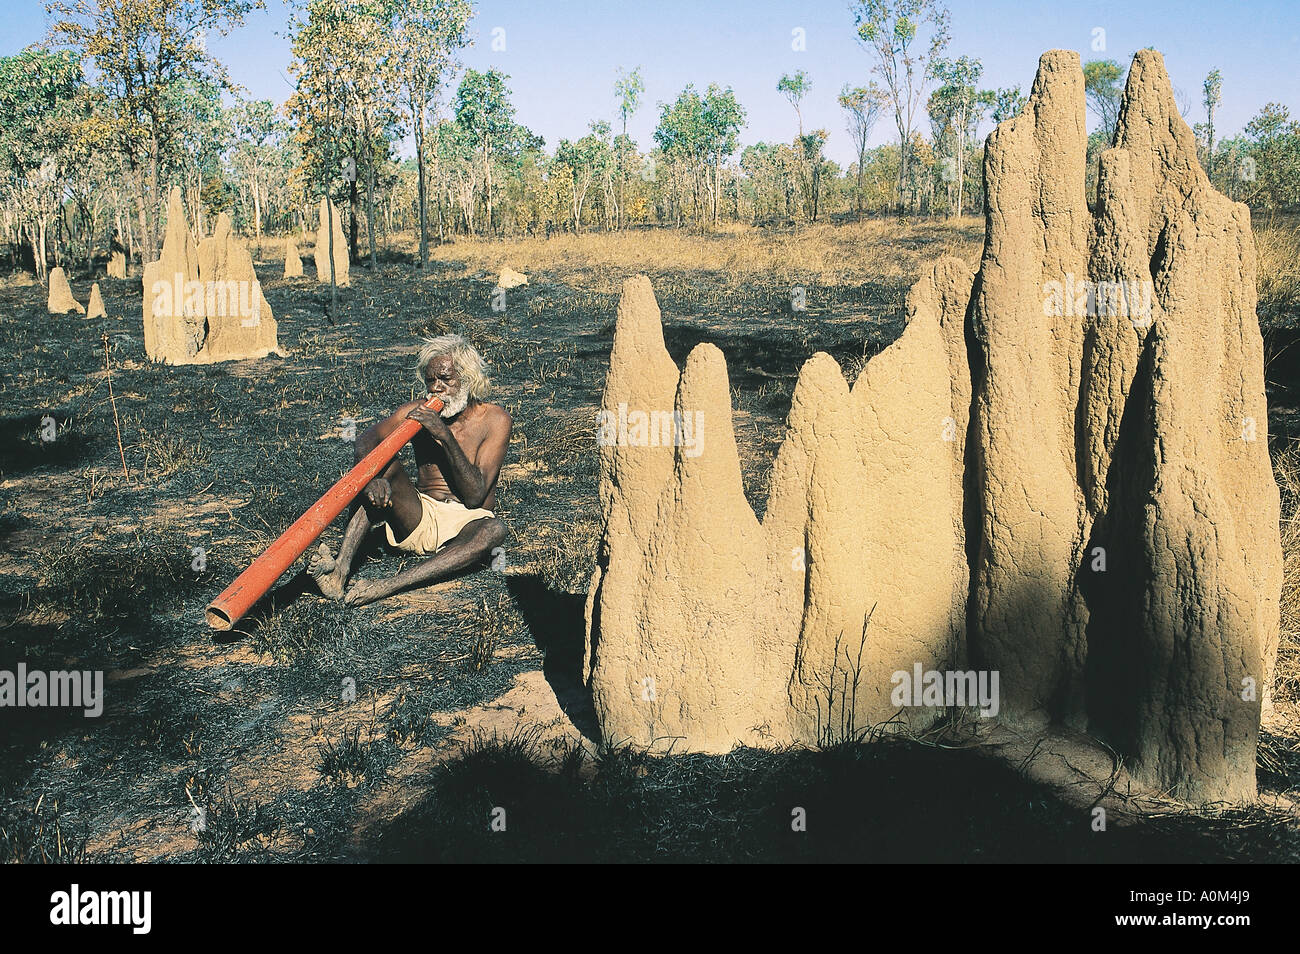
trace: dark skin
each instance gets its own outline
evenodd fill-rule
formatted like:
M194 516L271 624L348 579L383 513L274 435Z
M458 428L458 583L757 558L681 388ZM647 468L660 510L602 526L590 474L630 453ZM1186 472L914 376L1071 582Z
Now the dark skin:
M440 501L456 501L471 509L495 509L496 484L508 445L512 422L504 408L472 400L450 420L422 407L422 400L401 405L391 416L373 426L356 438L355 455L358 462L408 418L419 421L423 427L410 441L416 457L417 477L414 483L396 458L361 491L336 558L323 543L311 560L310 572L322 594L353 606L368 604L408 589L434 584L490 558L492 550L503 543L507 531L499 518L482 518L468 523L454 539L416 565L385 579L345 584L358 551L374 524L388 522L397 541L405 540L419 525L424 511L417 490ZM427 390L452 407L464 384L451 356L440 356L429 363L425 376Z

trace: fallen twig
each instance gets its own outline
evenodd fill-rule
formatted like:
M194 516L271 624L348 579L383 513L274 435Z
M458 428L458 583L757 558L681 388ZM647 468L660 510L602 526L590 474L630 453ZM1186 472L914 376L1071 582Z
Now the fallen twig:
M105 353L106 375L110 401L112 408L118 446L125 478L130 482L131 478L126 464L118 414L111 384L111 372L108 347L109 341L107 332L103 332L101 336Z

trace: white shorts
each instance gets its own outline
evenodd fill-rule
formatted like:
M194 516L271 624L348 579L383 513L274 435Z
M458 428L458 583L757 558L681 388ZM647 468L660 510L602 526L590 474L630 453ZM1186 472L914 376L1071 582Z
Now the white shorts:
M424 513L419 524L401 543L396 540L392 526L385 522L384 526L388 543L399 550L420 555L432 554L446 545L461 532L466 525L478 519L494 517L494 512L484 509L470 509L456 501L444 502L418 491Z

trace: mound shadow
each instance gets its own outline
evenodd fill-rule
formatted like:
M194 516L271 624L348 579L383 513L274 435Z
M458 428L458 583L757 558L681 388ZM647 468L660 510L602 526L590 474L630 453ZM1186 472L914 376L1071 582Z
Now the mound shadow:
M1012 766L969 750L951 751L899 740L844 744L821 750L763 750L739 748L724 756L686 755L656 758L628 749L603 750L592 764L572 750L558 759L545 755L532 737L520 735L505 739L479 739L458 756L433 768L426 797L382 828L367 848L374 860L412 862L860 862L893 863L1206 861L1232 856L1220 841L1199 832L1132 825L1099 835L1091 829L1092 814L1062 803L1049 789L1025 779Z
M593 707L590 688L583 684L581 672L585 637L585 598L581 595L559 592L549 589L540 573L507 577L507 588L544 657L543 672L562 710L578 730L589 739L599 740L600 734Z

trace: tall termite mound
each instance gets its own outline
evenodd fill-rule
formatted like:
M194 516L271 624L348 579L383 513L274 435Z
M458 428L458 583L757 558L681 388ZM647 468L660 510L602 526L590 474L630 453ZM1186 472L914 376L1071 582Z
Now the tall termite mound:
M964 263L946 258L910 293L908 327L901 338L872 361L851 390L834 359L819 353L804 366L793 393L789 426L772 471L768 506L761 522L745 499L733 429L725 358L712 344L695 347L680 373L664 347L659 313L648 279L640 275L624 284L599 425L604 532L588 602L587 670L605 736L646 744L677 738L691 749L726 751L738 741L820 740L892 717L890 674L919 660L931 669L956 665L964 657L965 566L961 532L962 435L969 401L962 322L972 277ZM937 713L914 708L905 714L921 728Z
M332 222L333 244L334 282L339 287L350 286L349 270L349 254L338 210L330 201L323 197L320 202L319 223L315 238L314 258L318 283L330 284L331 278L330 222Z
M869 361L851 389L831 357L816 353L800 372L761 521L743 495L724 356L713 345L698 345L680 371L664 347L659 311L647 278L624 285L599 424L603 534L588 600L586 672L604 734L614 740L722 752L739 742L823 742L895 718L921 729L945 710L894 690L913 671L997 673L999 719L1023 731L1082 730L1100 737L1124 756L1137 781L1194 800L1253 796L1255 742L1276 654L1281 573L1277 490L1268 461L1262 342L1255 313L1254 254L1248 211L1214 191L1197 162L1194 138L1179 116L1160 54L1143 50L1133 61L1113 147L1102 154L1095 209L1085 199L1084 81L1076 53L1045 53L1025 109L990 135L985 155L987 237L978 273L955 259L942 259L911 290L903 336Z
M49 271L48 280L47 311L52 314L66 314L70 312L85 314L85 309L74 297L64 269L60 267L55 267Z
M145 349L150 359L173 364L200 364L261 357L280 352L277 340L277 324L257 280L249 251L232 233L228 215L221 214L212 235L195 244L186 223L180 189L174 186L169 197L167 224L160 260L145 264L143 311Z
M1281 568L1277 492L1268 455L1262 340L1256 316L1254 249L1248 210L1214 191L1198 162L1194 137L1179 115L1160 54L1142 50L1132 63L1113 145L1101 156L1096 209L1090 213L1083 193L1084 95L1079 62L1073 53L1045 54L1027 108L990 135L986 152L988 223L977 296L972 303L973 415L971 650L977 665L1002 672L1004 716L1026 725L1050 720L1099 734L1125 755L1136 779L1195 798L1244 798L1254 794L1255 741L1276 655Z

